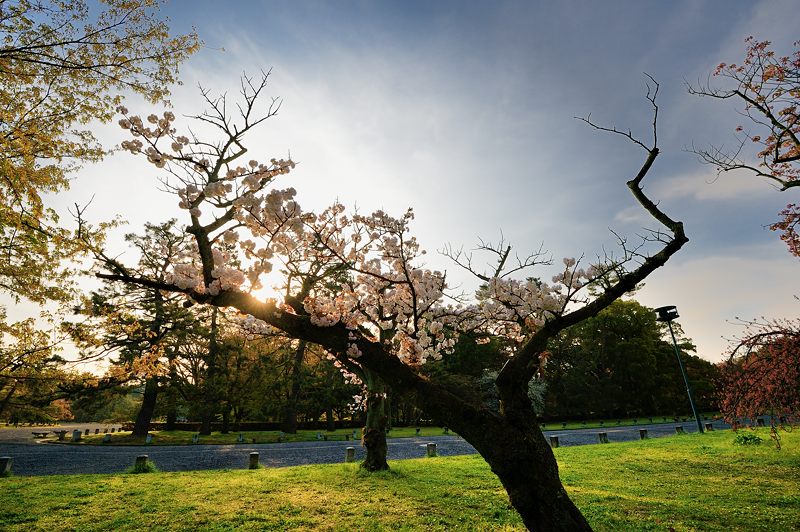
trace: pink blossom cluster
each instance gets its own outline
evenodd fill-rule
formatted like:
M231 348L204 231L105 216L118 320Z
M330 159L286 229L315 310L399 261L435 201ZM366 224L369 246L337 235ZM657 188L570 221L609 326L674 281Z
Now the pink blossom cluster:
M292 159L272 159L265 165L253 159L244 164L236 162L245 155L234 130L226 130L229 138L215 145L175 133L172 113L148 117L146 122L121 110L125 117L121 123L135 138L124 145L132 152L142 154L168 174L161 182L179 197L179 206L190 213L190 232L207 238L213 263L205 266L211 277L205 278L197 245L173 266L167 281L180 289L214 295L227 291L252 291L261 287L261 278L277 266L287 275L281 291L293 297L280 311L307 316L312 324L322 327L342 325L351 331L344 356L357 362L367 342L381 343L405 363L417 366L451 351L461 333L468 332L487 337L500 335L519 342L543 325L550 316L558 315L597 274L596 269L578 269L575 259L565 259L563 271L549 284L534 279L518 280L498 275L491 277L470 305L448 296L445 273L427 268L420 262L425 253L409 230L415 214L410 209L398 218L379 210L368 215L350 213L338 202L318 213L303 212L296 200L295 188L275 188L272 181L296 168ZM167 139L172 153L161 152L160 140Z

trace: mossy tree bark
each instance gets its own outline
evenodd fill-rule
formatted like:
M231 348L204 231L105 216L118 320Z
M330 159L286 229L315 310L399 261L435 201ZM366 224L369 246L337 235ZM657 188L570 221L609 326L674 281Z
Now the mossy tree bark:
M381 471L388 470L387 455L388 449L386 439L387 415L386 407L387 395L387 387L378 374L366 369L363 374L367 391L367 409L366 422L362 432L362 443L366 450L366 457L361 466L368 471Z

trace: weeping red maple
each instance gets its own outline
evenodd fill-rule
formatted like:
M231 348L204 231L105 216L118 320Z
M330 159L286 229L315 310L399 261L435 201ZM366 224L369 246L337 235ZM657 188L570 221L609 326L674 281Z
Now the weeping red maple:
M750 324L744 339L734 349L729 360L722 365L721 380L720 409L728 422L735 425L749 422L764 414L771 415L776 423L785 424L796 423L800 418L800 321L783 320Z

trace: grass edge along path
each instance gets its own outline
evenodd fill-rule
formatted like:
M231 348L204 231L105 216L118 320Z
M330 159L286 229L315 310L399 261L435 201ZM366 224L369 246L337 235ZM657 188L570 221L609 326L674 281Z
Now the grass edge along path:
M3 530L60 529L103 530L183 529L320 530L522 530L522 524L497 479L478 455L390 462L394 470L381 474L364 474L354 463L272 469L128 475L85 475L42 477L15 477L0 479L0 526ZM631 442L555 449L562 478L571 495L596 530L800 530L800 485L795 474L800 468L800 433L782 433L783 450L776 450L766 428L754 432L765 440L758 446L736 446L731 430Z
M53 443L75 445L101 445L106 446L125 445L187 445L196 444L228 445L239 443L268 444L307 441L316 441L321 439L335 441L354 441L361 438L361 429L340 429L334 431L299 429L294 435L277 430L267 431L230 431L226 433L215 431L205 436L199 436L197 432L177 430L171 431L153 430L148 433L153 437L148 444L144 436L134 438L129 431L82 435L80 441L71 442L71 429L63 441L58 441L55 432L38 440ZM607 420L597 420L542 423L542 429L564 431L583 429L607 429L611 430L634 426L645 422L656 425L690 423L694 423L694 419L683 421L663 418L626 418L615 421ZM426 437L446 435L456 435L454 431L438 426L417 427L393 427L387 434L387 438ZM707 415L704 419L718 419ZM242 441L238 440L241 433Z
M187 445L198 444L227 445L241 443L267 444L325 440L334 441L358 441L361 436L361 429L339 429L332 431L303 429L294 434L284 433L280 431L231 431L224 434L216 430L207 436L198 436L198 432L184 431L149 431L153 438L148 445ZM128 430L119 432L82 435L78 442L72 442L69 433L63 441L57 441L55 433L40 441L51 443L74 445L146 445L146 437L133 437ZM425 437L445 435L456 435L451 431L446 431L441 427L422 427L418 435L414 427L399 427L391 430L387 436L388 438ZM238 441L241 433L243 442ZM192 440L197 436L197 442ZM111 441L105 442L105 437Z

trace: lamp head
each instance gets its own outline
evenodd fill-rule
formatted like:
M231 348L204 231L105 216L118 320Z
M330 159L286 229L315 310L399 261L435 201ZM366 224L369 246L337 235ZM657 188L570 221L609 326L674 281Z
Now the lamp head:
M676 306L665 306L654 309L654 311L657 315L657 321L666 322L670 322L679 317L679 315Z

